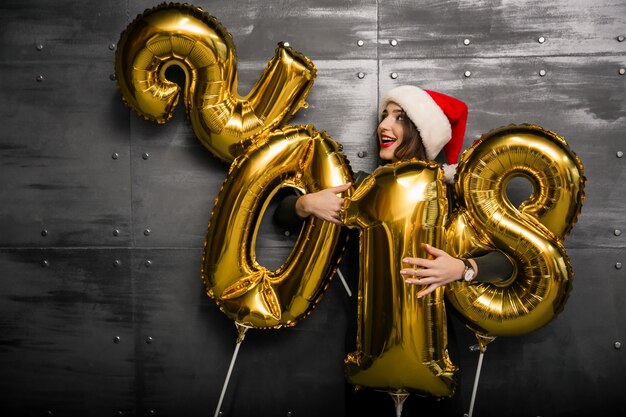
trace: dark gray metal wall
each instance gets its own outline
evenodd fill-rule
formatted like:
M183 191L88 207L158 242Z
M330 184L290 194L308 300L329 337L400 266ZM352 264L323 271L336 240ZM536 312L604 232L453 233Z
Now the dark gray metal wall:
M126 25L140 12L157 4L148 1L4 0L0 10L0 416L213 416L235 343L236 328L205 295L200 279L200 254L212 203L229 168L201 146L186 123L182 106L164 127L145 122L123 106L112 77L115 45ZM625 194L626 84L626 3L620 0L420 1L361 0L201 1L194 3L218 18L232 34L238 49L241 94L250 89L281 40L314 60L319 74L309 97L310 106L290 123L311 123L342 143L355 171L374 167L376 151L372 138L378 95L393 85L411 83L455 95L470 104L467 146L482 133L510 123L535 123L563 135L586 166L587 196L579 222L565 242L575 273L574 289L564 311L550 325L530 335L496 339L486 352L474 416L589 416L626 414L626 316L624 263ZM394 416L392 401L385 393L350 394L344 385L342 362L352 301L336 278L313 314L293 328L273 331L250 330L243 344L222 408L224 416L318 416L369 415ZM476 340L451 311L451 355L460 369L458 394L446 400L409 397L403 416L463 415L468 409L478 354L468 349ZM265 221L256 253L266 265L279 265L295 240ZM341 267L354 292L358 271L347 263Z

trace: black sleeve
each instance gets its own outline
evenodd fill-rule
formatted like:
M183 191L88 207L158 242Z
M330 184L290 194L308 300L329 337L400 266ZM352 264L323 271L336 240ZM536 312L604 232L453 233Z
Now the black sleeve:
M295 206L297 200L300 196L300 194L294 192L294 194L287 194L279 201L275 211L273 219L275 224L285 229L289 230L297 228L301 226L305 219L302 218L297 214Z
M513 266L508 257L501 252L497 251L490 251L484 255L473 258L477 265L478 269L478 274L476 278L476 282L494 282L506 280L512 276L513 272Z

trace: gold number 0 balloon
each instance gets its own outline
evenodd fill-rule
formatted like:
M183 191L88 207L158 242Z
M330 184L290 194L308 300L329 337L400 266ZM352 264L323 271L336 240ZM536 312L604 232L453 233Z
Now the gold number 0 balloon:
M145 118L162 124L169 120L179 99L180 87L166 79L165 72L172 64L181 67L186 75L185 94L185 105L194 133L204 146L223 161L230 162L246 148L255 136L269 132L284 123L303 106L316 75L316 69L309 59L281 44L248 96L242 98L237 92L237 78L235 47L232 37L216 19L199 8L184 4L164 3L137 16L121 35L116 52L115 66L118 85L126 104Z
M349 199L344 200L345 213L344 223L350 227L358 227L360 231L360 255L357 342L357 351L348 355L345 360L348 380L351 384L393 392L413 392L438 396L450 396L454 390L453 374L456 369L448 359L446 318L443 287L425 297L417 299L418 286L405 284L405 278L399 274L404 257L428 257L420 244L427 243L441 248L445 237L444 225L447 217L447 202L443 180L443 173L438 164L414 160L402 162L378 168L361 184Z
M462 283L455 283L447 287L446 295L453 307L461 313L470 328L480 335L491 336L521 335L542 327L552 320L563 308L570 291L573 273L562 242L576 222L583 203L585 178L581 161L570 149L562 137L534 125L511 125L488 133L463 154L457 169L456 189L461 208L451 220L447 235L449 249L456 256L478 254L491 247L499 249L511 258L516 266L514 276L503 283L493 284L484 283L467 285ZM518 208L511 204L506 194L506 187L511 179L520 176L530 180L534 189L531 197Z
M204 245L202 276L209 296L214 298L224 313L239 324L257 328L275 328L294 325L309 314L319 301L338 265L347 235L340 226L311 217L306 221L290 255L284 264L275 271L271 271L256 262L255 249L257 232L266 207L281 187L293 187L303 192L313 192L351 182L352 174L337 144L324 133L318 133L309 125L283 128L258 141L232 163L228 176L216 198Z

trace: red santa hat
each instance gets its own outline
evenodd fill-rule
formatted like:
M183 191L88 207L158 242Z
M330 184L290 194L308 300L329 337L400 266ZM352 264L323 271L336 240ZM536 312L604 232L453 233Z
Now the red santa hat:
M394 102L400 106L419 131L428 159L433 161L443 148L446 155L448 167L444 166L446 181L453 182L454 172L463 143L466 128L468 109L465 103L453 97L435 91L425 90L415 86L404 85L392 89L386 93L380 103L379 114L380 116L389 102Z

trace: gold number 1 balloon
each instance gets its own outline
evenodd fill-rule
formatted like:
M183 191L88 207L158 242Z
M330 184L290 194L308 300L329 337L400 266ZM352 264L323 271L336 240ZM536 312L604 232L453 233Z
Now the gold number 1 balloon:
M302 107L306 106L305 100L316 76L316 68L309 59L281 43L259 79L247 97L242 97L237 93L238 78L236 66L235 46L232 37L216 19L197 7L185 4L164 3L139 15L121 35L116 52L115 67L119 88L126 104L146 119L162 123L170 119L179 99L180 89L177 84L167 80L165 73L170 66L178 65L186 75L185 92L185 105L193 131L202 144L218 157L229 162L242 153L255 136L269 132L283 124Z
M453 216L447 232L448 248L456 256L476 255L492 248L500 250L513 260L515 267L514 275L502 282L469 284L455 282L447 287L446 295L452 306L460 312L469 327L479 335L492 336L522 335L548 324L563 308L571 289L573 273L562 242L576 222L584 200L584 177L582 163L561 136L534 125L511 125L488 133L463 154L457 169L456 190L461 207ZM507 184L515 177L525 177L533 184L533 194L518 208L511 204L506 193Z
M413 392L438 396L450 396L454 390L453 374L456 369L448 358L446 320L443 287L420 299L415 296L421 288L406 283L400 272L403 257L428 257L420 244L427 243L441 248L445 237L444 225L447 217L447 203L442 171L437 164L413 160L380 167L364 180L352 196L344 201L344 223L350 227L358 227L360 231L360 246L357 351L348 355L345 361L348 381L353 385L393 392Z

